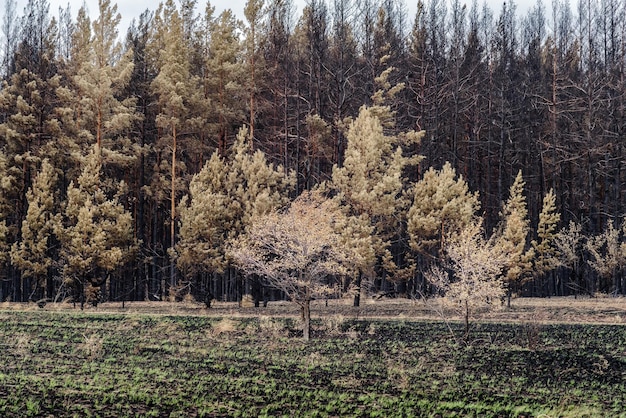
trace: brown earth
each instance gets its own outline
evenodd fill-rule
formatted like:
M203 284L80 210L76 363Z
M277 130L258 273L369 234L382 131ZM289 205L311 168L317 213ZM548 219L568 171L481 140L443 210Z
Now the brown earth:
M489 312L484 312L474 316L476 320L499 322L585 323L614 324L626 324L626 297L610 297L601 295L596 297L517 298L512 300L511 308L497 307ZM111 302L103 303L94 308L90 306L85 308L86 313L181 315L191 315L221 317L299 317L300 311L296 304L288 302L269 302L268 307L241 307L235 302L214 302L211 309L206 309L202 303L188 302L124 302ZM314 301L311 308L313 318L335 316L347 319L365 319L432 320L455 319L453 314L441 311L435 304L421 300L397 299L381 299L377 300L368 298L363 301L361 307L353 307L351 299L320 301ZM41 309L34 303L6 303L0 303L0 310L17 310L80 311L70 303L49 303Z

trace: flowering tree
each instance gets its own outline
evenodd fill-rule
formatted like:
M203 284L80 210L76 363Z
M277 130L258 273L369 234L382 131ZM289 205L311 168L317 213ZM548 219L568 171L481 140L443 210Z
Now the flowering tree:
M230 249L230 254L236 265L247 274L256 274L266 279L269 285L285 292L291 300L301 306L303 322L303 336L305 340L310 340L310 302L315 298L337 292L339 282L334 279L349 274L352 251L340 229L346 223L346 219L335 200L326 199L317 192L306 192L291 204L288 210L282 212L274 211L256 218L247 232L234 242Z
M447 239L445 249L446 261L445 270L438 266L433 267L429 279L442 293L441 302L451 307L463 316L465 327L465 341L469 339L469 327L471 315L477 310L493 307L494 301L498 301L505 295L505 291L501 275L506 262L506 256L494 242L485 238L481 218L469 224L457 234L450 234Z

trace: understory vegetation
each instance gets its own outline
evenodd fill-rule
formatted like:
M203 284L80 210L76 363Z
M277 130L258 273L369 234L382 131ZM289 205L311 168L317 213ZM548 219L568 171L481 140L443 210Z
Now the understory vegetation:
M540 417L626 416L623 409L626 393L626 327L614 325L517 324L473 323L471 341L461 344L450 338L450 332L463 333L463 324L431 321L348 319L338 315L312 320L314 339L307 343L292 337L301 332L296 320L288 318L256 317L239 318L169 315L115 314L40 311L32 312L0 312L0 348L4 354L0 374L0 415L5 417L32 416L310 416Z

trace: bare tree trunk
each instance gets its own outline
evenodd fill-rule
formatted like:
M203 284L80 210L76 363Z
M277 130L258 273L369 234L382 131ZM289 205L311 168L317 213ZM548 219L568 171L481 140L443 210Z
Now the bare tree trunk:
M357 277L356 288L356 293L355 293L353 306L355 307L359 307L360 305L361 291L362 278L362 274L359 270L359 273Z
M177 146L176 127L174 123L172 127L172 134L173 138L172 149L171 178L171 202L170 235L170 248L173 250L175 246L175 234L176 200L176 158ZM170 286L175 286L176 277L175 274L175 266L172 260L170 267Z
M469 318L470 310L469 305L467 300L465 300L465 319L464 317L465 325L465 342L469 342L469 331L470 333L469 326Z
M255 117L255 97L256 87L255 70L256 70L255 66L256 40L255 35L256 29L254 20L253 22L252 20L250 29L251 33L252 48L250 59L250 76L251 83L249 103L250 111L249 118L250 132L249 134L251 147L254 149L254 139Z
M303 338L306 342L310 340L310 300L308 297L304 302L302 306L303 333Z

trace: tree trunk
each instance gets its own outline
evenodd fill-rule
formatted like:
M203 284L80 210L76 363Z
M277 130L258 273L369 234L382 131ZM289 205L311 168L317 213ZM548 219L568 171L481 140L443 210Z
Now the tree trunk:
M172 127L172 134L173 138L172 149L171 176L171 207L170 230L170 247L173 251L176 243L175 236L176 201L176 159L177 147L176 126L175 123ZM170 286L173 287L176 283L176 273L174 261L171 261L170 270Z
M470 333L469 326L469 312L470 314L469 304L467 300L465 300L465 319L464 317L465 323L465 342L469 342L469 331Z
M302 306L303 333L303 338L306 342L310 340L310 299L307 298L304 302Z
M507 309L509 309L511 308L511 304L512 290L510 287L510 283L507 289Z
M250 128L250 143L253 150L254 148L254 139L255 117L255 93L256 89L255 70L255 58L256 48L255 27L255 23L256 22L252 21L250 26L251 34L252 50L250 58L250 73L251 77L250 102L249 106L250 108L250 118L249 122Z
M357 277L356 286L356 293L355 293L353 306L355 307L359 307L360 306L361 288L362 278L362 274L359 270L359 273Z

